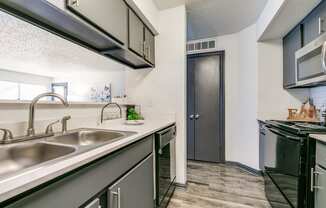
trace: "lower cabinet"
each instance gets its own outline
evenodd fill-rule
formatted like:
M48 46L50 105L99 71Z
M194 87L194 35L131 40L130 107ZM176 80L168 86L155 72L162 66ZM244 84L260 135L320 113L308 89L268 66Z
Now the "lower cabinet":
M109 208L154 208L154 185L153 148L154 136L151 135L123 149L113 153L88 165L66 174L45 185L33 189L15 199L0 203L0 207L9 208Z
M153 166L153 155L150 156L120 179L120 180L110 187L108 191L109 207L110 208L154 208L154 189Z

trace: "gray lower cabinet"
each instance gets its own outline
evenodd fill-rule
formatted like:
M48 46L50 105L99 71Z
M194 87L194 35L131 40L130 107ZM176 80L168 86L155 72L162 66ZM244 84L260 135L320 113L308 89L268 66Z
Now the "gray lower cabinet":
M131 208L135 207L140 208L154 208L154 189L153 166L153 155L151 155L129 172L113 185L108 189L109 208Z
M144 48L144 56L146 60L152 64L155 64L155 37L148 28L145 28L145 34L144 32L145 37Z
M121 185L122 193L125 194L132 198L130 194L136 192L135 190L141 191L142 189L147 192L141 193L137 193L143 195L138 199L146 200L153 199L153 193L148 193L153 190L153 165L149 156L153 153L153 145L154 137L152 135L144 139L123 149L109 155L86 166L58 178L40 187L35 188L14 201L0 203L0 207L11 208L86 208L94 208L98 205L97 198L103 203L106 199L106 193L109 186L117 181L124 176L129 179ZM128 173L129 170L136 166L139 168L132 173ZM127 190L125 183L130 185ZM122 200L126 200L126 195L123 196ZM138 206L123 206L126 208ZM149 194L145 197L143 194ZM145 162L141 162L146 158ZM107 207L99 205L103 208ZM146 206L141 208L147 208Z
M315 181L315 208L325 208L326 204L326 169L318 165L317 165L315 169L316 174Z
M144 25L140 18L130 9L129 10L129 49L138 54L138 55L143 57L144 55Z
M302 23L304 28L303 33L303 39L304 45L305 45L314 40L320 35L326 32L326 1L322 1L322 3L318 6L304 19Z
M83 0L68 0L67 3L68 8L72 11L79 14L84 19L96 26L104 32L122 44L127 44L128 28L128 18L127 20L128 12L128 8L126 4L123 0L99 0L95 1Z
M283 40L283 87L285 88L289 88L296 85L296 74L295 69L296 71L295 62L295 52L302 47L302 36L301 32L302 30L302 26L298 25L295 29L290 32Z
M100 199L98 198L97 198L91 202L84 207L85 208L103 208L100 203Z

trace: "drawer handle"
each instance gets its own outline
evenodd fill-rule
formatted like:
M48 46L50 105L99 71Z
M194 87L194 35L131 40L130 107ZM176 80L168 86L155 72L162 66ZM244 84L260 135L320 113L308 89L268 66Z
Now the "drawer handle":
M121 189L119 188L118 187L117 192L111 192L111 207L113 208L113 200L114 196L117 196L117 204L118 204L117 208L121 208Z

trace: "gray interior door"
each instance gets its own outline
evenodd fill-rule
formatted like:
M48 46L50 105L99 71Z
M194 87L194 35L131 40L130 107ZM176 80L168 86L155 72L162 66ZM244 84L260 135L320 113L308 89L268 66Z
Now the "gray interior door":
M221 54L216 53L212 54L206 54L188 57L188 110L189 108L188 115L188 126L189 156L193 156L195 160L214 162L219 162L224 161L224 102L223 59Z
M195 112L195 91L194 78L194 74L195 62L196 64L195 58L188 58L187 63L188 70L187 75L187 113L188 117L187 122L187 156L189 160L195 160L195 122L194 118Z

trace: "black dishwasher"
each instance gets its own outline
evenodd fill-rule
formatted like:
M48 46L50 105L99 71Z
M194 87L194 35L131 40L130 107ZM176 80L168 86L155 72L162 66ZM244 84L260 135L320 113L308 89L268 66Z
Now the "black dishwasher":
M175 183L174 185L176 175L175 170L175 146L176 128L175 124L155 134L156 171L156 206L160 208L165 208L168 204L171 197L175 189Z

